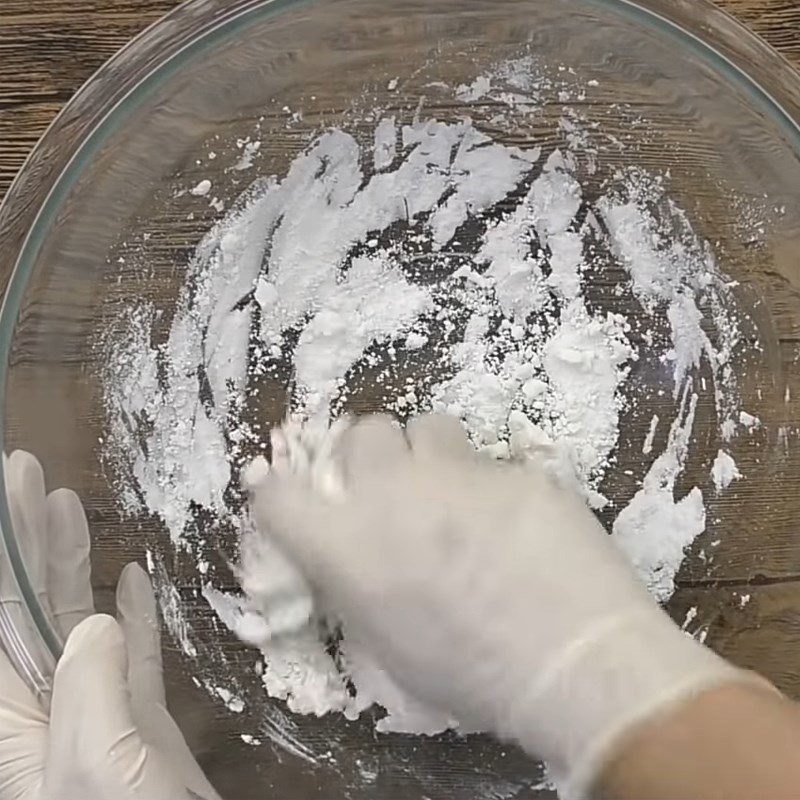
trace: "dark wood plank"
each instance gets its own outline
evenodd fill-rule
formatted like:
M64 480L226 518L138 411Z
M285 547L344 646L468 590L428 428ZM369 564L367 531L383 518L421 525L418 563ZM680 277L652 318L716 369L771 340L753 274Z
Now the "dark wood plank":
M93 0L86 2L47 0L8 0L0 5L0 197L4 194L31 149L63 105L102 64L139 32L178 4L173 0Z
M140 31L177 5L176 0L92 0L86 3L75 0L6 0L0 8L0 198L4 194L28 153L62 106L102 63ZM744 22L796 65L800 67L800 6L792 0L718 0L718 4Z
M800 62L800 7L795 0L716 0L717 4L737 18L763 38L797 67Z

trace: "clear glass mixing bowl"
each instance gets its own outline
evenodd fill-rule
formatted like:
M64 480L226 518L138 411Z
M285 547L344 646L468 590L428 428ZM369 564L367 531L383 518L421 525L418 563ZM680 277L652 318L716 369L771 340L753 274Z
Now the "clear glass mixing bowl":
M161 603L182 609L199 655L193 659L167 633L165 661L170 705L204 768L225 797L388 798L538 797L541 770L515 751L485 738L374 736L370 720L295 717L265 695L254 669L256 656L222 629L198 592L201 583L193 563L173 548L158 518L124 516L102 458L105 431L100 340L124 302L137 297L153 300L169 316L193 250L216 216L207 201L179 207L176 188L211 178L217 196L230 203L257 173L281 175L314 131L345 124L357 132L361 112L374 104L409 119L435 82L469 84L484 66L525 51L545 74L564 72L594 89L578 101L586 122L627 145L600 153L600 172L633 164L668 176L670 193L723 258L741 304L749 309L762 346L758 358L734 364L743 400L762 425L736 447L747 480L712 503L706 530L686 558L670 608L678 620L694 605L713 646L739 663L759 669L791 695L800 697L800 539L795 533L800 513L800 453L793 438L800 424L800 260L800 81L789 65L757 38L705 0L306 0L198 0L178 9L119 53L74 97L32 154L0 209L0 274L5 292L0 321L3 448L26 448L42 460L50 487L70 486L84 499L91 527L94 590L99 610L113 610L113 588L122 564L155 551L174 589ZM60 643L31 587L4 496L0 500L0 527L19 596L4 598L0 635L19 666L44 697ZM617 468L604 487L611 499L630 497L633 483L623 477L642 469L640 422L623 425ZM544 86L535 123L517 134L518 145L556 144L569 133L556 124L564 98ZM717 447L711 410L694 431L700 456L686 469L686 481L703 480ZM256 128L263 143L253 171L229 169ZM668 378L641 368L631 383L649 402ZM247 703L237 714L202 684L208 675L214 686L230 685ZM490 125L495 106L489 101L471 108L477 126ZM463 109L429 99L426 111L445 120ZM232 582L225 557L218 555L209 568L220 583ZM221 535L215 547L230 556L234 546ZM738 223L750 213L758 221L748 228ZM704 556L714 546L713 566Z

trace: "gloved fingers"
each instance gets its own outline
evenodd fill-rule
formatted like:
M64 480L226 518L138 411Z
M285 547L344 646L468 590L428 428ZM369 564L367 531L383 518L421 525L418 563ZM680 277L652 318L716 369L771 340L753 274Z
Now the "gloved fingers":
M54 620L58 631L65 640L76 625L95 611L91 586L90 539L88 525L83 507L77 495L71 490L62 488L51 493L46 500L47 522L47 587Z
M241 474L241 484L243 489L250 495L256 492L269 479L271 467L265 456L257 456L245 466Z
M129 563L123 570L117 585L116 598L119 623L124 635L128 654L128 683L135 713L151 704L165 705L166 701L163 679L163 668L159 624L155 597L149 577L137 563Z
M0 602L4 608L4 612L10 620L9 624L23 636L26 629L24 622L25 617L24 602L14 571L11 561L7 554L4 545L0 547ZM4 474L8 476L8 457L3 453Z
M32 654L33 663L18 662L16 658L3 654L15 669L14 674L22 674L21 685L36 690L30 697L41 697L46 702L50 688L49 678L42 669L48 658L41 660L38 656L43 653L44 644L39 633L35 628L27 603L24 599L7 552L4 543L0 542L0 628L3 632L3 638L15 648ZM7 681L0 681L0 705L6 692L6 687L12 684Z
M142 739L149 746L162 755L187 787L205 800L218 797L201 771L177 725L167 711L157 605L151 581L146 572L137 563L129 563L123 570L117 585L117 598L118 620L124 635L128 659L128 684L133 718Z
M34 456L26 451L17 450L4 460L7 495L15 539L18 543L30 583L46 612L50 614L50 606L47 594L47 517L44 473L40 464Z
M0 705L3 728L0 732L1 739L7 739L15 733L20 733L28 726L42 725L46 733L48 721L47 715L31 689L20 675L4 650L0 647ZM0 790L0 797L6 797Z
M474 459L476 452L468 437L465 429L459 420L454 416L443 414L432 413L416 417L407 422L406 433L414 455L424 459L442 457L457 459Z
M80 731L83 736L81 745L99 761L125 740L125 746L142 751L143 745L133 718L127 681L128 663L125 641L122 630L115 620L107 615L98 614L89 617L74 628L66 642L64 650L55 672L51 710L51 740L64 746Z
M185 741L182 752L177 744L183 740L177 730L167 738L162 734L154 736L160 744L170 743L167 749L146 744L133 713L127 681L128 659L123 631L114 619L106 615L93 615L75 627L68 639L54 679L49 742L50 759L47 781L53 784L46 796L65 797L77 780L79 787L91 786L101 797L186 798L197 796L207 800L219 798L189 754L192 770L184 762ZM170 729L166 721L162 730ZM162 708L162 716L169 717Z
M258 529L265 535L273 539L278 548L300 569L301 573L317 583L323 580L337 560L346 559L352 547L349 528L336 523L334 506L322 499L309 483L297 476L287 475L272 471L250 495L250 508Z
M48 738L48 716L18 673L5 653L0 649L0 738L2 744L2 757L0 761L0 798L19 798L31 796L33 788L40 780L44 769Z
M345 476L345 482L392 473L411 456L408 445L402 431L389 415L375 414L361 417L342 432L335 453L341 461Z
M182 785L190 792L186 800L219 800L219 796L200 768L177 724L164 706L151 704L139 724L139 731L142 737L153 750L161 755L169 765ZM178 796L183 800L183 795Z

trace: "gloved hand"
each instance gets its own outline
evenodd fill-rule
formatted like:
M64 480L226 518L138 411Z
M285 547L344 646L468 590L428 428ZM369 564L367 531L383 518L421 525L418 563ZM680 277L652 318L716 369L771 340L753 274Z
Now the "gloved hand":
M721 683L760 680L738 670L680 632L644 589L582 499L550 478L534 463L497 463L475 452L457 419L433 415L412 420L404 433L384 417L364 417L343 433L333 454L341 476L341 492L319 492L314 470L281 457L249 487L255 522L306 575L325 606L340 614L345 630L371 649L371 655L406 691L465 724L519 743L531 754L545 759L564 794L583 796L630 729L695 694Z
M89 579L89 533L85 515L77 494L62 488L46 496L43 470L31 454L18 450L4 460L7 492L14 527L23 548L28 573L43 606L67 643L55 673L49 714L15 670L5 653L0 650L0 800L186 800L190 799L214 800L218 797L195 761L174 721L166 710L156 606L149 578L139 566L130 563L123 571L117 589L118 622L106 615L95 614ZM4 563L0 569L0 587L4 600L9 597L9 567Z

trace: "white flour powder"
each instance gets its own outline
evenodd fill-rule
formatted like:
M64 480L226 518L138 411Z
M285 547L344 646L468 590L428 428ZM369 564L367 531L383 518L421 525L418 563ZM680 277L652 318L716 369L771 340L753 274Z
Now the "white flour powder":
M108 424L106 455L119 474L119 500L127 511L160 516L175 543L195 550L201 575L209 569L200 545L188 536L196 511L243 526L227 501L245 446L263 443L256 422L243 416L248 388L257 377L290 374L291 411L326 427L359 391L374 405L406 416L433 408L461 418L476 446L501 459L536 446L560 479L573 483L597 510L610 506L601 484L615 462L621 415L638 411L627 381L639 362L665 367L667 393L675 402L674 418L653 415L642 449L645 470L639 489L617 514L611 534L659 601L670 597L686 549L706 527L702 487L679 494L677 486L689 458L697 402L709 375L721 444L759 421L739 409L730 358L741 343L736 300L707 243L695 233L685 213L669 197L664 179L633 170L609 175L599 195L584 182L602 166L578 113L564 110L565 145L544 153L495 141L465 116L453 119L380 117L365 148L350 131L335 128L318 134L281 175L258 179L197 246L164 344L151 343L161 312L145 302L128 309L123 332L109 340L106 381ZM409 700L346 639L333 656L302 577L260 538L244 532L240 578L246 596L224 594L205 577L203 595L229 629L264 650L264 687L298 713L342 712L352 718L375 702L388 710L378 729L433 733L453 725ZM530 63L519 59L456 89L455 96L465 102L486 97L502 106L493 122L536 112L539 88ZM719 492L741 477L725 446L714 463L710 484ZM322 445L291 429L272 458L298 458ZM621 275L612 312L598 292L598 278L611 268ZM236 170L251 169L259 147L250 142ZM660 424L670 428L662 451L650 460ZM209 194L207 179L190 190L196 197ZM258 463L245 479L258 480Z
M718 491L725 489L735 480L739 480L742 476L733 459L728 453L723 450L719 450L712 467L711 474L715 486Z
M643 480L642 487L615 520L612 533L613 540L627 555L645 583L658 600L666 601L675 590L674 579L687 547L705 528L705 511L701 490L695 487L677 503L674 497L676 478L683 470L688 453L691 432L698 398L686 385L684 391L679 414L673 422L664 452L656 458Z

